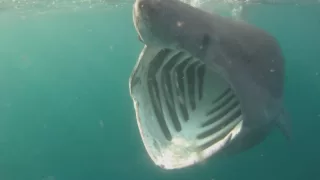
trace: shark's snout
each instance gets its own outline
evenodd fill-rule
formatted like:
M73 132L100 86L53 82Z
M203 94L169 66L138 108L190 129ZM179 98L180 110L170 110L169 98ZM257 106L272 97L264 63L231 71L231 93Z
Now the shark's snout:
M135 2L135 6L141 8L149 6L156 3L158 1L156 0L136 0Z
M136 0L134 4L133 13L133 20L135 28L141 40L145 41L146 43L146 39L150 36L150 12L155 11L153 10L157 0Z
M134 4L134 11L135 17L143 17L145 18L150 17L150 13L154 13L157 7L159 6L160 2L159 0L136 0Z
M161 43L159 39L164 39L166 38L162 38L162 32L165 32L165 29L168 29L168 24L164 25L165 19L165 13L161 7L163 7L164 3L159 0L136 0L134 4L133 15L133 20L135 28L138 34L140 39L147 45L153 44L157 44Z
M151 10L151 9L156 7L157 6L158 6L161 1L159 0L136 0L135 3L135 8L139 8L141 10Z

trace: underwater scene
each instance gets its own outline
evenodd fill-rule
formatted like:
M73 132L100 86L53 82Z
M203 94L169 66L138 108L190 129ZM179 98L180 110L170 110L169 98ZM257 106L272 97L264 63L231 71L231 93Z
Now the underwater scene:
M0 180L299 180L320 180L320 142L319 138L320 115L320 1L316 0L0 0Z

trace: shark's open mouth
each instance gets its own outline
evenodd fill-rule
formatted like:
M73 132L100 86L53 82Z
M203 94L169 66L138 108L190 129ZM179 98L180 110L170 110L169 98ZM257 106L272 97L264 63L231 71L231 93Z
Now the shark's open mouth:
M156 164L165 169L173 169L186 167L197 163L209 157L222 149L236 137L241 130L243 118L239 100L230 86L219 74L208 68L199 60L191 56L189 53L176 50L152 48L146 46L142 52L134 70L130 78L130 92L135 106L136 116L141 136L146 149L149 155Z

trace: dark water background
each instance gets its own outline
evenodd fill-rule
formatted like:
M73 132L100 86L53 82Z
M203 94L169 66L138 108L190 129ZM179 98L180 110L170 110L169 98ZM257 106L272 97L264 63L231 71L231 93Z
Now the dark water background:
M52 13L24 18L6 13L0 14L0 180L209 180L320 180L320 142L319 138L320 112L320 6L254 6L247 10L245 16L248 21L266 30L276 36L282 47L287 61L286 102L292 118L293 134L293 141L288 143L277 129L264 143L251 150L233 157L210 160L199 166L183 170L165 171L153 165L142 145L135 120L135 116L128 89L128 79L142 47L137 38L132 22L132 3L117 8L95 9L75 13L71 12Z

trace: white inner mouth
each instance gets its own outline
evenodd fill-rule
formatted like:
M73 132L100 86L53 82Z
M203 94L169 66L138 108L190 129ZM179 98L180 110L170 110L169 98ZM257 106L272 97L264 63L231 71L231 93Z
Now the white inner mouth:
M130 78L130 91L135 107L137 121L141 136L146 149L149 155L155 163L165 169L172 169L183 168L200 162L208 158L230 143L238 134L241 131L243 118L240 107L240 103L232 89L227 82L216 73L206 67L202 62L186 53L180 51L165 49L161 49L146 47L142 52L138 62Z

